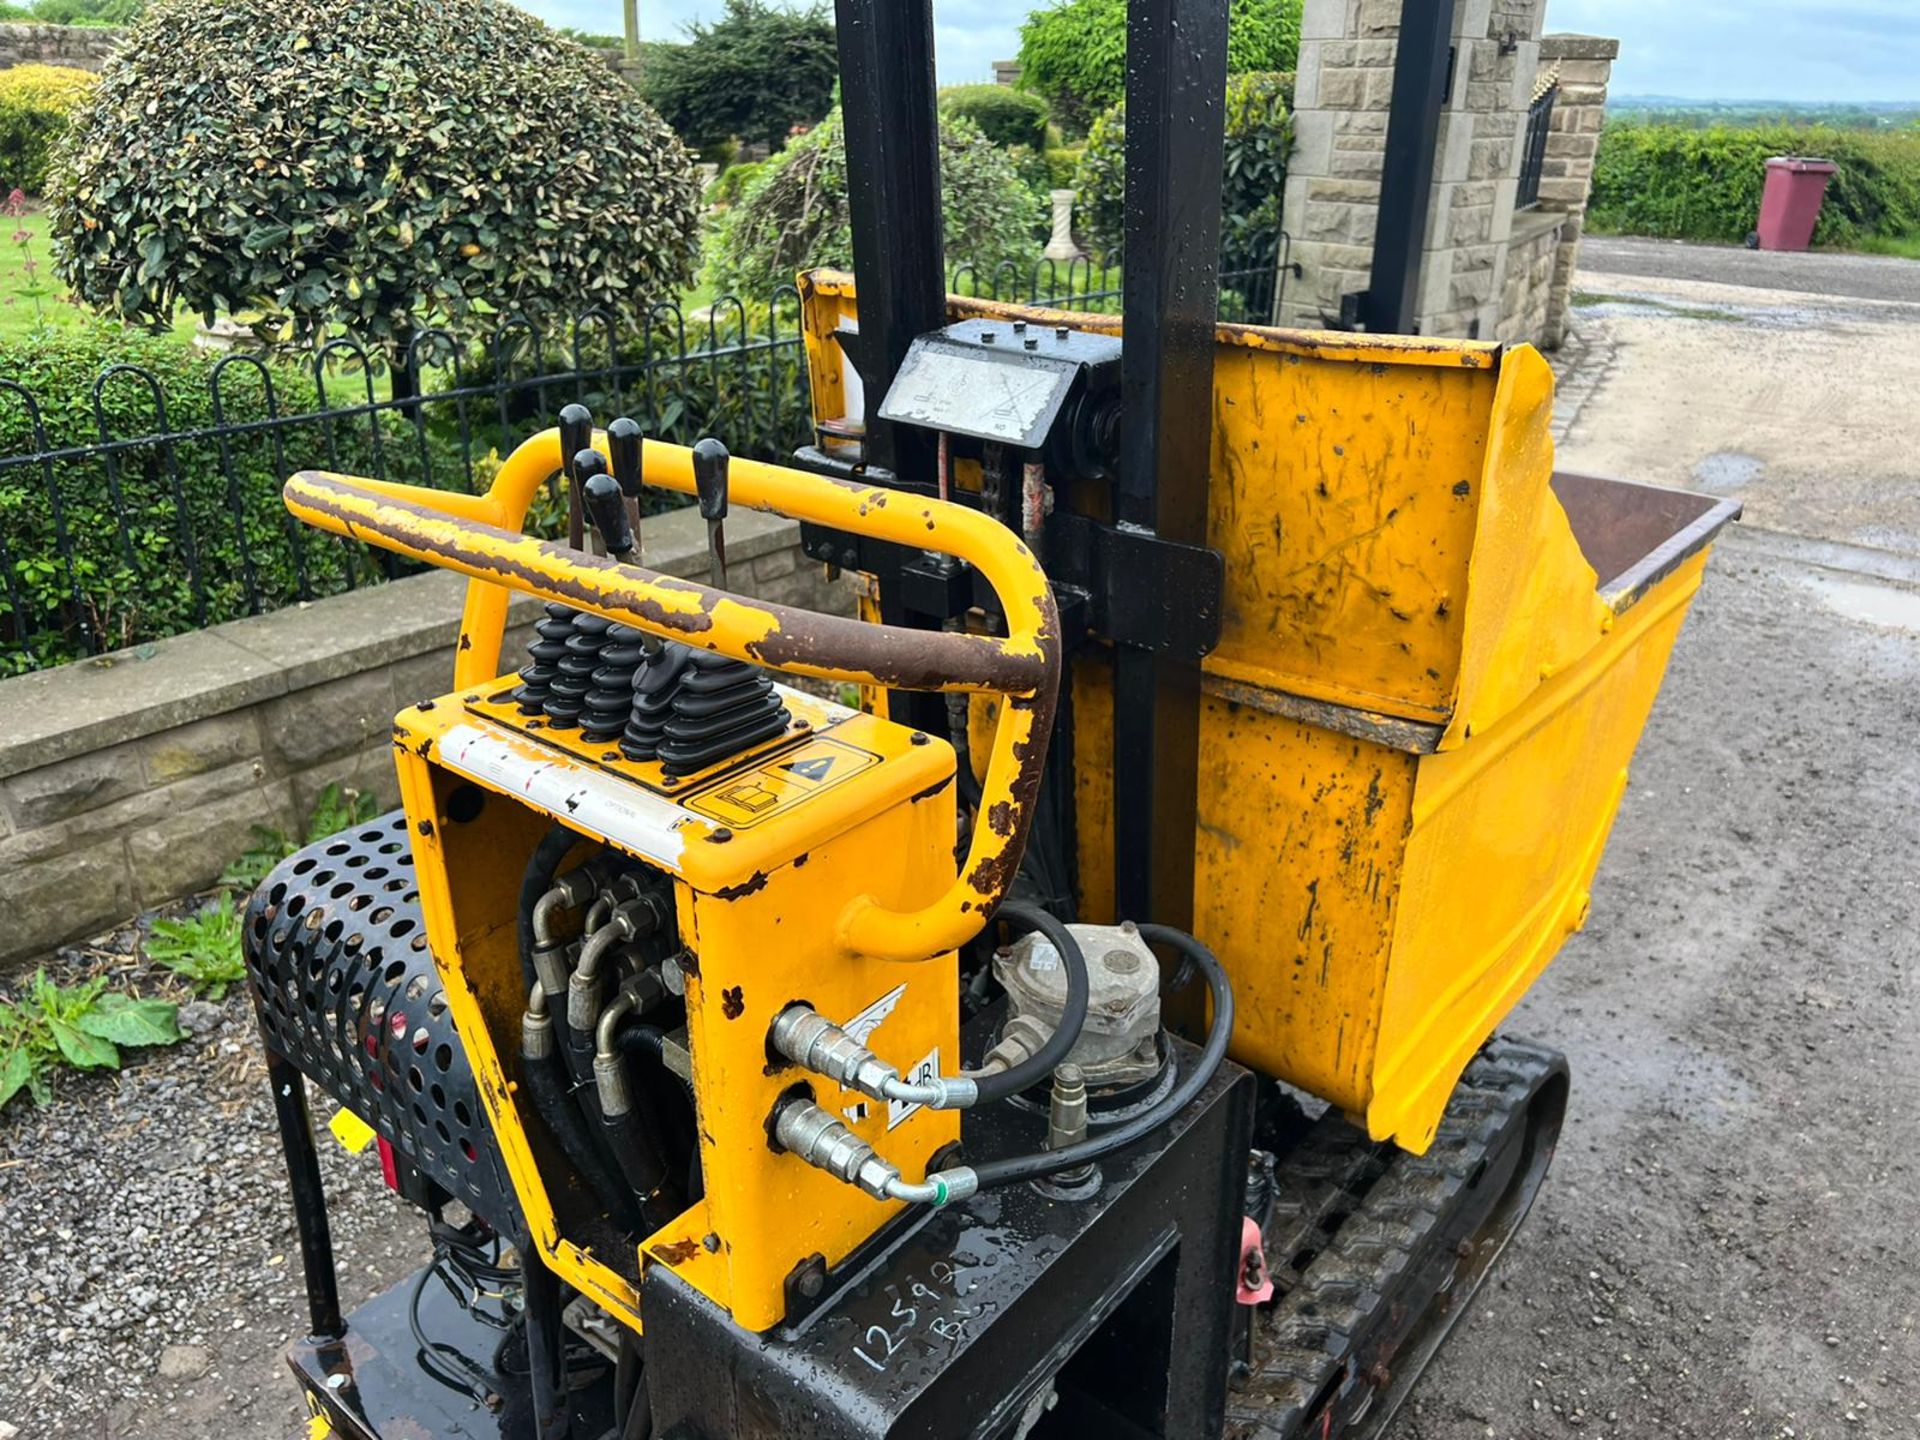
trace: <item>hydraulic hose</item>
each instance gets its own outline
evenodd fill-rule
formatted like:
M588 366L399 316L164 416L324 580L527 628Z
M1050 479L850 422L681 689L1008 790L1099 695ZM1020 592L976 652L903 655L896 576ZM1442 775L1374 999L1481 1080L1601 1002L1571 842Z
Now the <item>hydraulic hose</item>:
M664 1052L665 1035L657 1026L637 1024L621 1030L617 1039L617 1048L622 1055L644 1054L655 1060L666 1074L672 1077L690 1104L694 1103L694 1090L691 1081L667 1065Z
M528 1009L524 1019L520 1069L524 1086L534 1108L598 1200L619 1225L631 1232L638 1229L641 1219L633 1199L615 1177L572 1099L569 1082L560 1060L543 990L536 981L530 990Z
M1205 1044L1189 1072L1169 1094L1149 1110L1086 1141L1057 1150L993 1160L971 1167L981 1188L1036 1178L1078 1168L1126 1146L1173 1120L1212 1081L1223 1060L1232 1030L1234 1009L1231 985L1216 957L1194 937L1167 926L1143 924L1138 927L1142 938L1153 944L1164 944L1178 950L1206 979L1212 996L1213 1010Z
M524 871L517 912L518 943L523 969L523 989L531 990L538 979L533 960L535 945L534 915L542 900L553 887L560 866L582 837L568 827L556 823L536 845Z
M650 1227L657 1228L683 1209L683 1197L672 1183L660 1140L666 1132L661 1111L651 1086L631 1086L626 1071L624 1035L640 1031L651 1031L657 1055L660 1032L653 1026L629 1025L617 1040L616 1029L634 1009L634 996L625 990L608 1005L599 1020L593 1065L598 1109L605 1141Z

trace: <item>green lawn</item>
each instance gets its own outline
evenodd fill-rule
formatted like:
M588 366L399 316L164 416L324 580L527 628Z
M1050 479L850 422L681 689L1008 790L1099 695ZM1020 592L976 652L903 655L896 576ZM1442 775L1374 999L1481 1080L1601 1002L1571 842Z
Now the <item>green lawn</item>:
M1861 241L1855 248L1866 253L1912 259L1920 259L1920 234L1900 236L1872 236Z
M33 212L21 217L6 217L0 247L0 340L20 338L44 326L71 327L85 323L87 313L67 300L56 278L46 234L47 220L43 212ZM15 237L23 233L31 237L23 243Z

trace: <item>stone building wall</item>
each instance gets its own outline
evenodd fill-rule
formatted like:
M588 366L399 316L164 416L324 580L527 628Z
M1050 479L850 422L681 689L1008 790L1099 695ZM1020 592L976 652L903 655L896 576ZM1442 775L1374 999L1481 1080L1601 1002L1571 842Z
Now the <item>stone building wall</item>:
M0 70L31 63L58 65L98 72L118 47L122 33L121 29L80 26L49 25L25 22L0 22Z
M1509 297L1532 317L1543 313L1534 289L1545 224L1516 223L1516 199L1530 102L1536 80L1550 64L1562 67L1564 115L1556 111L1541 209L1583 213L1605 94L1605 75L1595 76L1590 50L1618 45L1585 37L1542 37L1546 0L1457 0L1452 83L1438 129L1430 215L1416 313L1420 334L1458 337L1510 337L1518 327L1506 319ZM1314 329L1339 323L1342 298L1369 288L1398 37L1401 0L1306 0L1295 104L1296 146L1289 171L1285 212L1299 274L1289 278L1280 323ZM1525 338L1559 343L1579 230L1577 220L1560 225L1553 272L1545 328L1525 330ZM1584 142L1584 169L1574 149Z
M150 907L205 889L249 845L255 824L298 837L323 787L333 783L371 793L385 809L399 803L389 726L400 708L449 690L464 578L437 571L160 641L151 645L0 682L0 968L29 964L61 943L99 933ZM800 553L798 523L737 508L727 528L733 586L776 602L851 613L851 594ZM646 563L667 574L705 577L705 534L696 509L689 508L647 521ZM517 666L539 607L521 596L513 611L502 667Z
M1499 322L1495 338L1504 343L1537 343L1547 334L1553 307L1554 287L1562 235L1569 218L1554 212L1532 211L1517 215L1505 262Z

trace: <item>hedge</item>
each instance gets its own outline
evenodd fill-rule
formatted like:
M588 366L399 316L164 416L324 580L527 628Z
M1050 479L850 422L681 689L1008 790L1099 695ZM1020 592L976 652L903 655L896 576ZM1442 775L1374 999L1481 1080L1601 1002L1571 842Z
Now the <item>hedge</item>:
M1038 95L994 83L944 87L939 93L939 108L942 116L957 116L973 121L993 144L1004 148L1025 146L1037 153L1045 149L1048 114L1047 102Z
M1855 131L1821 127L1693 128L1614 121L1602 132L1589 214L1592 229L1662 237L1738 243L1756 228L1768 157L1778 155L1820 156L1834 160L1840 168L1831 181L1814 238L1816 244L1846 246L1868 236L1903 236L1920 232L1920 133Z
M55 65L27 64L0 71L0 192L17 188L35 196L43 193L53 145L67 130L70 116L91 97L99 80L86 70Z
M313 594L343 586L345 550L290 530L278 495L283 476L270 439L259 433L229 441L234 487L229 493L217 442L132 447L108 460L96 454L44 467L30 464L0 470L0 528L11 585L0 590L0 674L83 656L89 631L111 649L193 629L200 616L185 550L190 542L205 590L205 611L213 621L245 613L246 549L264 610L296 598L303 567ZM178 342L109 322L0 341L0 372L38 400L48 449L91 445L103 438L93 410L96 379L111 365L139 366L160 381L167 431L179 432L215 424L211 383L219 358ZM221 372L221 414L228 424L265 419L268 377L278 414L312 411L318 397L309 371L276 364L266 374L244 361ZM100 401L110 439L143 436L163 429L152 390L140 375L119 372L100 385ZM28 410L15 392L0 393L0 456L33 454L39 447ZM364 466L366 421L341 426L334 445L342 466ZM282 437L284 457L325 455L318 426ZM23 617L16 617L9 590L18 596Z
M775 305L715 301L709 318L686 320L670 305L621 320L612 336L593 314L550 330L544 341L508 321L504 354L479 339L458 345L461 383L489 390L476 397L452 396L454 347L425 356L419 423L400 411L333 416L319 410L365 404L369 379L359 368L330 367L323 394L308 358L222 357L108 321L0 343L0 374L40 402L43 436L17 390L0 387L0 675L26 671L168 636L385 577L389 560L299 526L286 514L278 493L288 470L315 466L446 488L483 488L514 444L551 423L556 406L577 398L602 416L629 413L654 437L681 444L715 433L747 459L784 459L811 434L796 302L790 293ZM271 415L291 418L276 433L264 431L127 446L108 460L98 442L248 425ZM535 506L528 528L552 536L565 521L557 490L549 489ZM61 448L87 451L52 464L3 462ZM128 366L100 384L105 431L93 415L95 380L114 366ZM615 355L625 369L617 388L605 368ZM657 491L655 509L685 502ZM160 385L165 419L145 375Z
M1222 270L1228 273L1254 269L1271 262L1281 228L1287 160L1292 141L1290 106L1294 75L1284 72L1231 75L1227 85L1222 200ZM1076 224L1096 252L1118 258L1124 239L1125 105L1116 105L1100 116L1091 128L1076 180Z

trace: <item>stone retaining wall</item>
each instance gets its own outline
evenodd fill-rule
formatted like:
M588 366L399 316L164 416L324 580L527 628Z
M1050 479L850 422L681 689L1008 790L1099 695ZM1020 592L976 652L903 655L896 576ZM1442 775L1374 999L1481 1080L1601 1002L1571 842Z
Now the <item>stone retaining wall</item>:
M95 934L145 909L205 888L248 846L254 824L299 836L323 787L336 783L376 795L384 808L399 803L389 739L391 717L403 706L448 690L464 579L436 571L0 683L0 969L25 965L62 943ZM850 613L851 594L800 553L795 522L738 510L728 524L730 578L735 588L778 602ZM704 527L691 507L647 522L646 562L669 575L705 577ZM524 596L515 605L505 658L520 655L539 607Z
M122 29L112 28L40 24L28 22L0 22L0 70L31 63L58 65L98 72L120 44Z
M1565 215L1553 212L1529 211L1516 216L1506 259L1497 339L1507 344L1530 343L1540 346L1548 334L1562 233L1569 220Z

